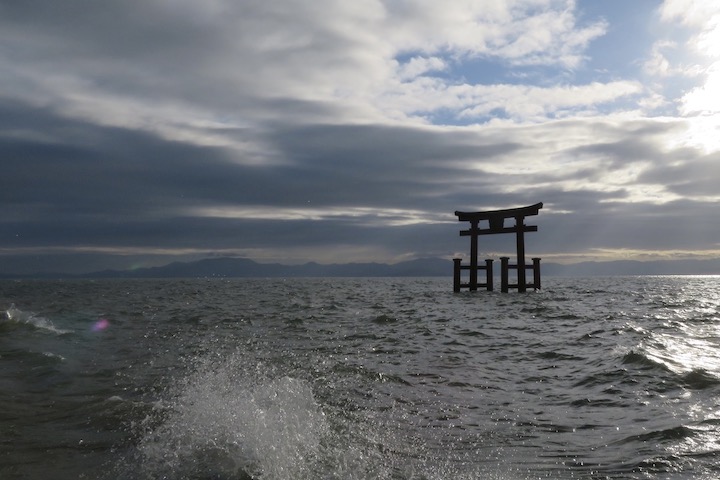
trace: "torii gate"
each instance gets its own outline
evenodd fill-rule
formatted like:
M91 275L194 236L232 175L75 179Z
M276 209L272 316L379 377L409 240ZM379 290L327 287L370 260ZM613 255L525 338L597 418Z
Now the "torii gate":
M454 291L459 292L463 287L475 292L480 287L485 287L489 291L493 291L493 276L492 259L486 259L484 266L478 266L478 235L484 235L506 233L516 233L517 264L513 265L509 264L509 257L501 257L501 292L508 292L509 288L517 288L519 292L525 292L527 288L541 289L540 274L540 258L532 258L533 264L527 266L525 260L524 233L537 231L537 226L528 226L524 224L525 217L537 215L544 203L538 203L531 206L482 212L454 212L459 221L470 221L470 230L460 230L460 236L471 236L470 265L461 265L462 258L454 258ZM511 268L517 270L517 284L509 284L509 272ZM461 283L461 270L469 270L469 283ZM478 283L478 270L486 270L486 283ZM533 269L533 283L528 284L526 280L526 269ZM515 219L515 225L506 227L504 219ZM488 228L479 228L480 221L488 221Z

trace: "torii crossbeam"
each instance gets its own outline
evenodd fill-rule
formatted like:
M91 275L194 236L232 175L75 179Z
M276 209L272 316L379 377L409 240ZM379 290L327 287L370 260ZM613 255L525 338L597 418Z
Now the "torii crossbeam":
M477 290L479 286L485 286L489 291L493 290L492 277L492 259L488 259L483 267L478 266L478 236L483 235L507 233L516 233L516 243L517 263L513 265L509 264L509 257L501 257L501 290L506 293L509 288L517 288L519 292L525 292L528 287L536 289L540 289L540 258L533 258L533 265L526 265L525 258L524 233L537 231L537 226L529 226L524 223L524 217L538 215L539 210L543 207L543 202L526 207L480 212L467 212L455 211L458 221L470 221L470 229L460 231L460 236L471 236L470 266L461 266L461 259L454 259L454 291L458 292L461 288L465 287L472 291ZM509 275L508 270L512 268L517 270L517 284L509 284ZM469 270L470 275L468 284L461 283L461 270ZM478 283L478 270L485 270L487 281L483 284ZM528 284L526 280L526 272L528 268L533 270L533 284ZM510 226L504 225L507 219L515 219L515 224ZM479 222L487 222L487 226L481 227Z

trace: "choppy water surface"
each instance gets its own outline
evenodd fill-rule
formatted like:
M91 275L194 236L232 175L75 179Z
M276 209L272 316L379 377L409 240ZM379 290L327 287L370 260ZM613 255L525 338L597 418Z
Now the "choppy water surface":
M546 278L542 293L453 292L449 279L138 280L0 282L0 479L68 478L175 479L350 479L717 478L720 474L720 277L605 277L588 279Z

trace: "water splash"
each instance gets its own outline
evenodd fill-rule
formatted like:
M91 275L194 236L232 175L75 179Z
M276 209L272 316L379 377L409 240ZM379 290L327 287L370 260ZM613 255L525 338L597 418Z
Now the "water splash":
M210 472L221 478L311 478L309 474L320 455L321 441L327 434L327 424L307 382L289 377L252 379L231 360L222 364L209 362L183 382L161 425L146 434L140 445L142 468L152 477L204 474Z
M17 308L14 303L6 309L3 321L13 324L22 324L31 326L42 331L52 332L56 334L63 334L70 333L70 331L58 328L48 319L36 315L30 312L25 312Z
M279 480L284 479L415 479L526 478L521 476L489 472L489 466L459 462L450 451L432 453L419 441L390 428L379 418L365 418L362 412L336 408L322 402L314 391L313 379L295 378L297 371L283 372L275 366L252 362L249 355L238 352L227 356L212 353L203 359L198 369L180 382L169 401L158 404L146 420L136 457L125 466L134 473L127 478L198 478Z

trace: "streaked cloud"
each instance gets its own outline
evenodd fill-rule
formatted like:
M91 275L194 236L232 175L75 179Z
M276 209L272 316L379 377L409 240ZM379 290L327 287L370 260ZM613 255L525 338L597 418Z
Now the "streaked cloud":
M716 255L720 222L713 222L720 135L718 77L720 8L709 2L672 0L634 3L561 0L456 0L452 1L396 0L355 2L138 0L101 2L31 0L0 5L0 76L0 153L5 179L0 195L7 212L0 221L3 259L78 253L100 257L153 259L230 254L291 261L394 260L426 255L449 256L465 247L452 212L458 210L503 208L545 201L532 250L551 259L676 254ZM488 249L504 249L502 240L488 244Z

